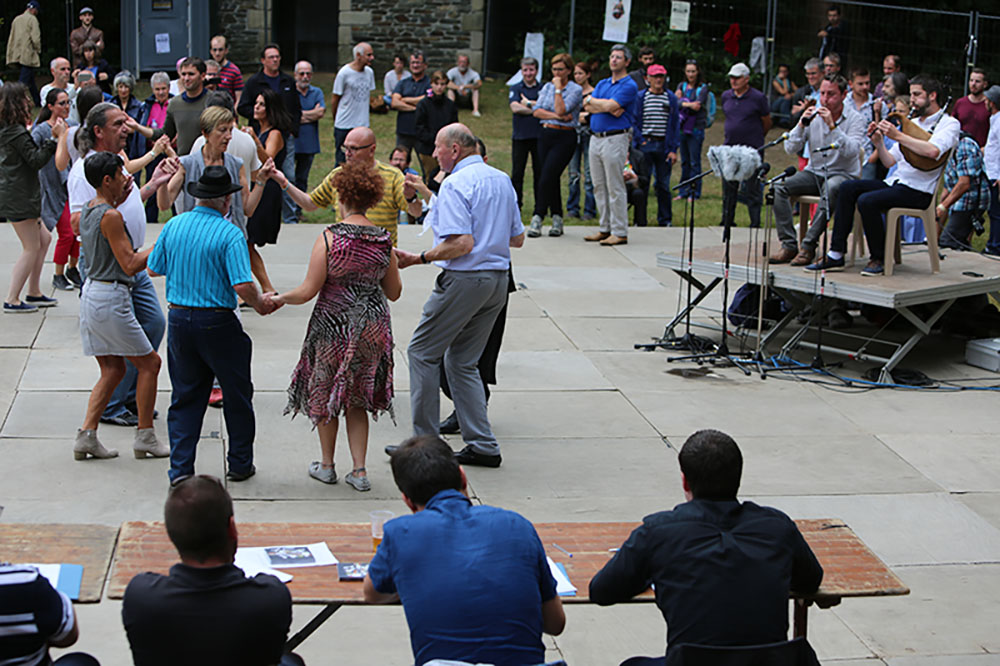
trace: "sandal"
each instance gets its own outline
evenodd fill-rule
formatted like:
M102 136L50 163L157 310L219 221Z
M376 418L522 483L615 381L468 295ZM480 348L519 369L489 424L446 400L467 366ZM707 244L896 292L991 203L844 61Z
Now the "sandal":
M357 475L357 472L366 472L366 468L363 467L355 469L350 473L345 476L344 481L350 485L358 491L363 492L369 491L371 488L371 484L367 476L368 475L362 476Z
M335 484L337 481L337 475L335 471L335 466L325 467L318 461L313 461L309 467L309 476L317 480L327 484Z

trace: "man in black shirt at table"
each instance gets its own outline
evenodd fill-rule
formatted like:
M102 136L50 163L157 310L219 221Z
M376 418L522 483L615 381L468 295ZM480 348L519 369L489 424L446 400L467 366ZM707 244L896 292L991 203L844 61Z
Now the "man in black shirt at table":
M199 474L180 481L170 490L165 507L165 525L169 538L179 552L181 562L172 566L168 576L149 572L136 575L126 588L122 606L123 622L136 666L191 664L220 664L301 666L304 662L296 655L283 653L291 621L291 596L284 584L266 573L248 579L233 563L238 541L231 497L217 478Z
M823 575L822 568L792 520L781 511L736 499L742 472L742 455L733 438L716 430L700 430L688 438L678 456L686 502L671 510L648 515L615 555L589 583L590 600L602 606L627 601L654 585L656 601L668 625L668 649L686 643L719 646L757 645L787 641L789 592L810 593L817 590ZM629 659L628 664L664 664L666 657Z

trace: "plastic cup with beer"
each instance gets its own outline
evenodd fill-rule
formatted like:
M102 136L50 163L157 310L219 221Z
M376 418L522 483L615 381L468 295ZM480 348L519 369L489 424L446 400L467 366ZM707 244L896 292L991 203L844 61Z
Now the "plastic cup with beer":
M383 539L383 531L385 523L396 516L392 511L384 510L377 510L370 513L373 548L374 553Z

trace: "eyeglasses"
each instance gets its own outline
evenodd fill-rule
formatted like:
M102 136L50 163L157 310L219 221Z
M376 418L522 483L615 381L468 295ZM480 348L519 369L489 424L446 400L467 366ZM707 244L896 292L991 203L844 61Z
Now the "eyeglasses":
M57 105L62 106L68 106L71 104L70 103L67 99L66 101L62 101L56 102Z
M362 146L354 146L342 145L342 148L345 153L352 153L367 149L375 146L375 142Z
M699 62L695 59L688 59L685 64L690 65L697 65L698 63Z

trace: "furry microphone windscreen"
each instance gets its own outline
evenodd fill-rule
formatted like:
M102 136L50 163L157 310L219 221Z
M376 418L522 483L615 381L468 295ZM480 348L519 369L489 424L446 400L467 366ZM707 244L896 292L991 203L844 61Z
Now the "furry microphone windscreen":
M761 166L761 156L757 150L746 146L711 146L708 151L708 157L711 169L716 176L728 181L743 181L751 179Z

